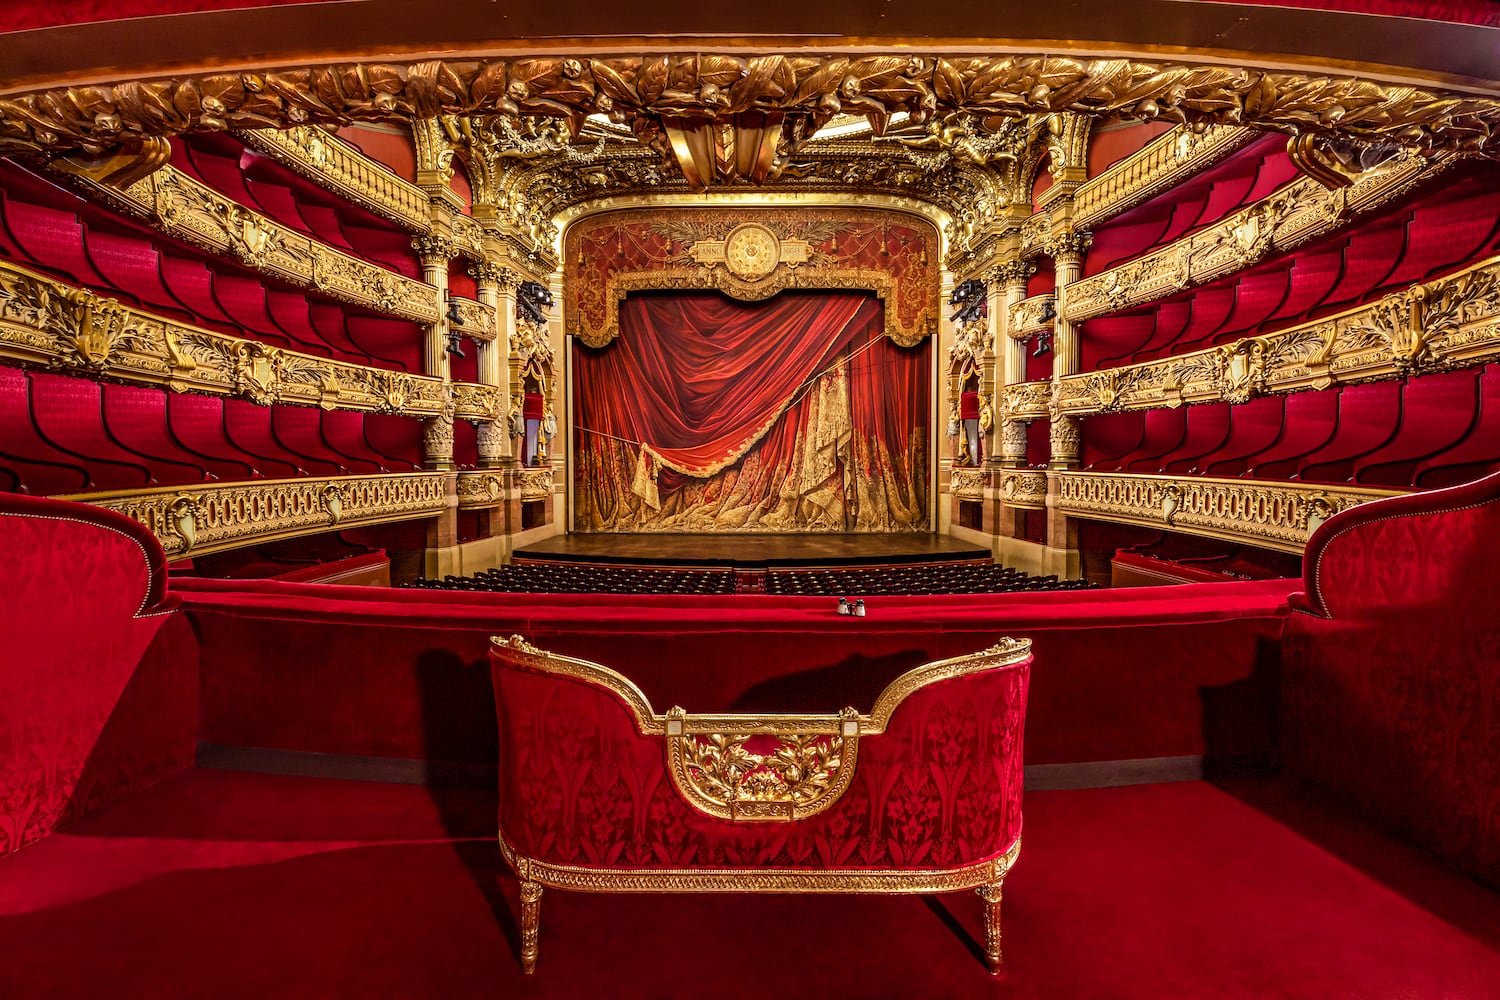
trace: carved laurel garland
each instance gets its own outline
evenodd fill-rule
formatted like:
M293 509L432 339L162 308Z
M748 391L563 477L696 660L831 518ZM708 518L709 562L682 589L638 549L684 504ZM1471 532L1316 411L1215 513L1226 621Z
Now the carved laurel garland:
M284 127L316 122L429 118L440 114L531 114L568 117L580 124L588 114L708 116L755 110L886 115L959 111L998 116L1061 111L1256 126L1292 132L1340 130L1355 136L1395 136L1407 145L1427 150L1480 148L1491 142L1500 123L1500 101L1487 97L1348 77L1154 60L1037 55L803 54L742 55L686 53L607 57L466 58L333 64L259 72L206 73L175 78L70 87L20 94L0 100L0 153L80 150L96 156L120 145L196 129Z

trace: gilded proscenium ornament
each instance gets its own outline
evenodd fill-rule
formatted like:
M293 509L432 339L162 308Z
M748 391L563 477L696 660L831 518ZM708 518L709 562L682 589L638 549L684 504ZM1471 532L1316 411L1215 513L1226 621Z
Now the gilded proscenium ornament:
M673 785L686 803L708 816L737 821L792 821L818 812L834 804L854 780L859 740L883 734L894 710L912 693L932 683L1020 662L1030 653L1030 640L1004 638L983 652L925 663L897 677L877 697L868 716L849 708L837 714L691 714L676 706L661 716L654 712L644 694L631 680L603 665L538 649L520 636L491 639L497 655L541 672L579 679L612 691L630 713L641 735L662 735ZM748 749L745 742L754 736L773 744L765 754Z
M424 323L436 323L440 318L433 287L327 246L251 210L169 165L124 189L105 186L73 172L66 161L54 161L54 169L73 179L84 194L149 223L167 235L240 260L248 267L307 290L314 291L382 313Z
M1090 472L1062 471L1047 474L1056 489L1050 501L1051 509L1076 516L1163 528L1300 554L1312 532L1332 515L1360 503L1406 492L1352 487L1266 481Z
M1455 162L1450 156L1431 161L1409 154L1364 174L1350 186L1331 191L1312 179L1299 179L1258 202L1205 229L1145 255L1068 285L1062 309L1066 319L1076 322L1146 304L1249 267L1271 255L1283 253L1343 228L1362 216L1429 181Z
M88 291L34 273L7 262L0 262L0 359L186 392L239 397L260 404L304 405L332 409L386 412L420 416L441 413L451 388L437 378L357 365L287 350L158 317ZM456 382L451 389L458 397L458 414L467 419L487 419L499 405L496 389Z
M790 288L847 289L873 292L884 301L885 333L900 345L913 346L936 331L940 312L936 229L928 220L904 213L877 209L832 207L798 209L709 207L674 211L668 220L660 211L634 209L589 216L570 226L565 238L567 264L564 273L569 332L591 347L603 347L618 335L618 306L630 292L663 289L713 288L745 301L762 300ZM726 263L730 235L755 233L759 268L774 255L775 265L760 277L740 277ZM746 274L747 263L736 268Z
M1150 362L1065 377L1057 383L1060 412L1076 415L1177 406L1188 403L1245 402L1257 395L1324 389L1334 385L1380 380L1471 366L1500 359L1500 261L1500 256L1477 263L1462 271L1391 294L1376 301L1320 319L1208 349Z
M117 511L143 524L158 538L169 559L196 556L341 528L376 524L435 515L447 507L444 476L436 473L405 473L324 478L210 483L146 489L77 494L60 497Z
M305 178L353 203L414 232L425 233L431 228L429 198L421 188L399 176L390 169L322 128L311 126L298 126L288 129L244 129L236 133L239 139Z

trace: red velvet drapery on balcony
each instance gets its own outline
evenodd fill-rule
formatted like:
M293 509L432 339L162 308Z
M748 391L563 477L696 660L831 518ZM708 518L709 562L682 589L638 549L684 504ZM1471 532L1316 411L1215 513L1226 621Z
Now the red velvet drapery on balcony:
M928 346L904 350L883 336L882 304L873 294L841 293L787 293L763 303L741 304L711 292L632 296L620 306L620 336L600 351L576 345L574 354L576 526L581 531L927 531Z

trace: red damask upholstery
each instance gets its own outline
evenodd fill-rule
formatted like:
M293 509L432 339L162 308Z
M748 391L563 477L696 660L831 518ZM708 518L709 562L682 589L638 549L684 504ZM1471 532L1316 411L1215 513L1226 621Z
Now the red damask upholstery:
M1305 559L1305 595L1293 595L1298 611L1288 622L1283 659L1282 751L1285 770L1342 795L1372 818L1413 839L1451 865L1500 888L1500 656L1500 562L1492 556L1500 521L1500 474L1462 486L1367 503L1328 520L1311 538Z
M0 816L0 855L16 851L85 813L134 794L192 765L197 730L197 666L190 630L166 592L166 559L152 534L132 520L98 508L59 501L0 495L0 534L7 557L7 571L0 579Z
M882 697L861 723L870 733L845 740L835 767L854 768L846 790L820 812L777 822L715 816L684 794L671 769L667 735L645 728L662 720L623 677L569 675L570 667L585 663L496 644L490 653L500 736L500 826L503 849L525 883L611 890L928 891L992 885L998 907L998 887L1015 856L1021 833L1022 741L1031 657L1022 645L1014 655L976 658L969 672L922 685L899 701L879 733ZM771 754L777 739L759 734L743 745L749 753ZM772 715L716 717L715 725L733 726L736 719L796 719ZM535 960L535 940L523 937L523 966ZM523 914L523 934L535 934L534 912ZM761 872L774 872L777 882L769 888L755 879ZM989 958L998 972L998 925ZM765 728L754 723L726 733L756 733ZM918 668L893 682L888 692L925 669ZM720 737L687 736L706 745Z

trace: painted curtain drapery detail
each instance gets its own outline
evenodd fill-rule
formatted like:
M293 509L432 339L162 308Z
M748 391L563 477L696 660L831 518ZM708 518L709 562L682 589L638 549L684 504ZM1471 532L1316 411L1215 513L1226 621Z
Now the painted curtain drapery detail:
M763 303L743 304L712 293L630 296L621 307L622 336L599 351L575 345L575 392L577 529L588 531L926 531L927 346L903 350L883 336L882 304L875 296L856 293L789 293Z

